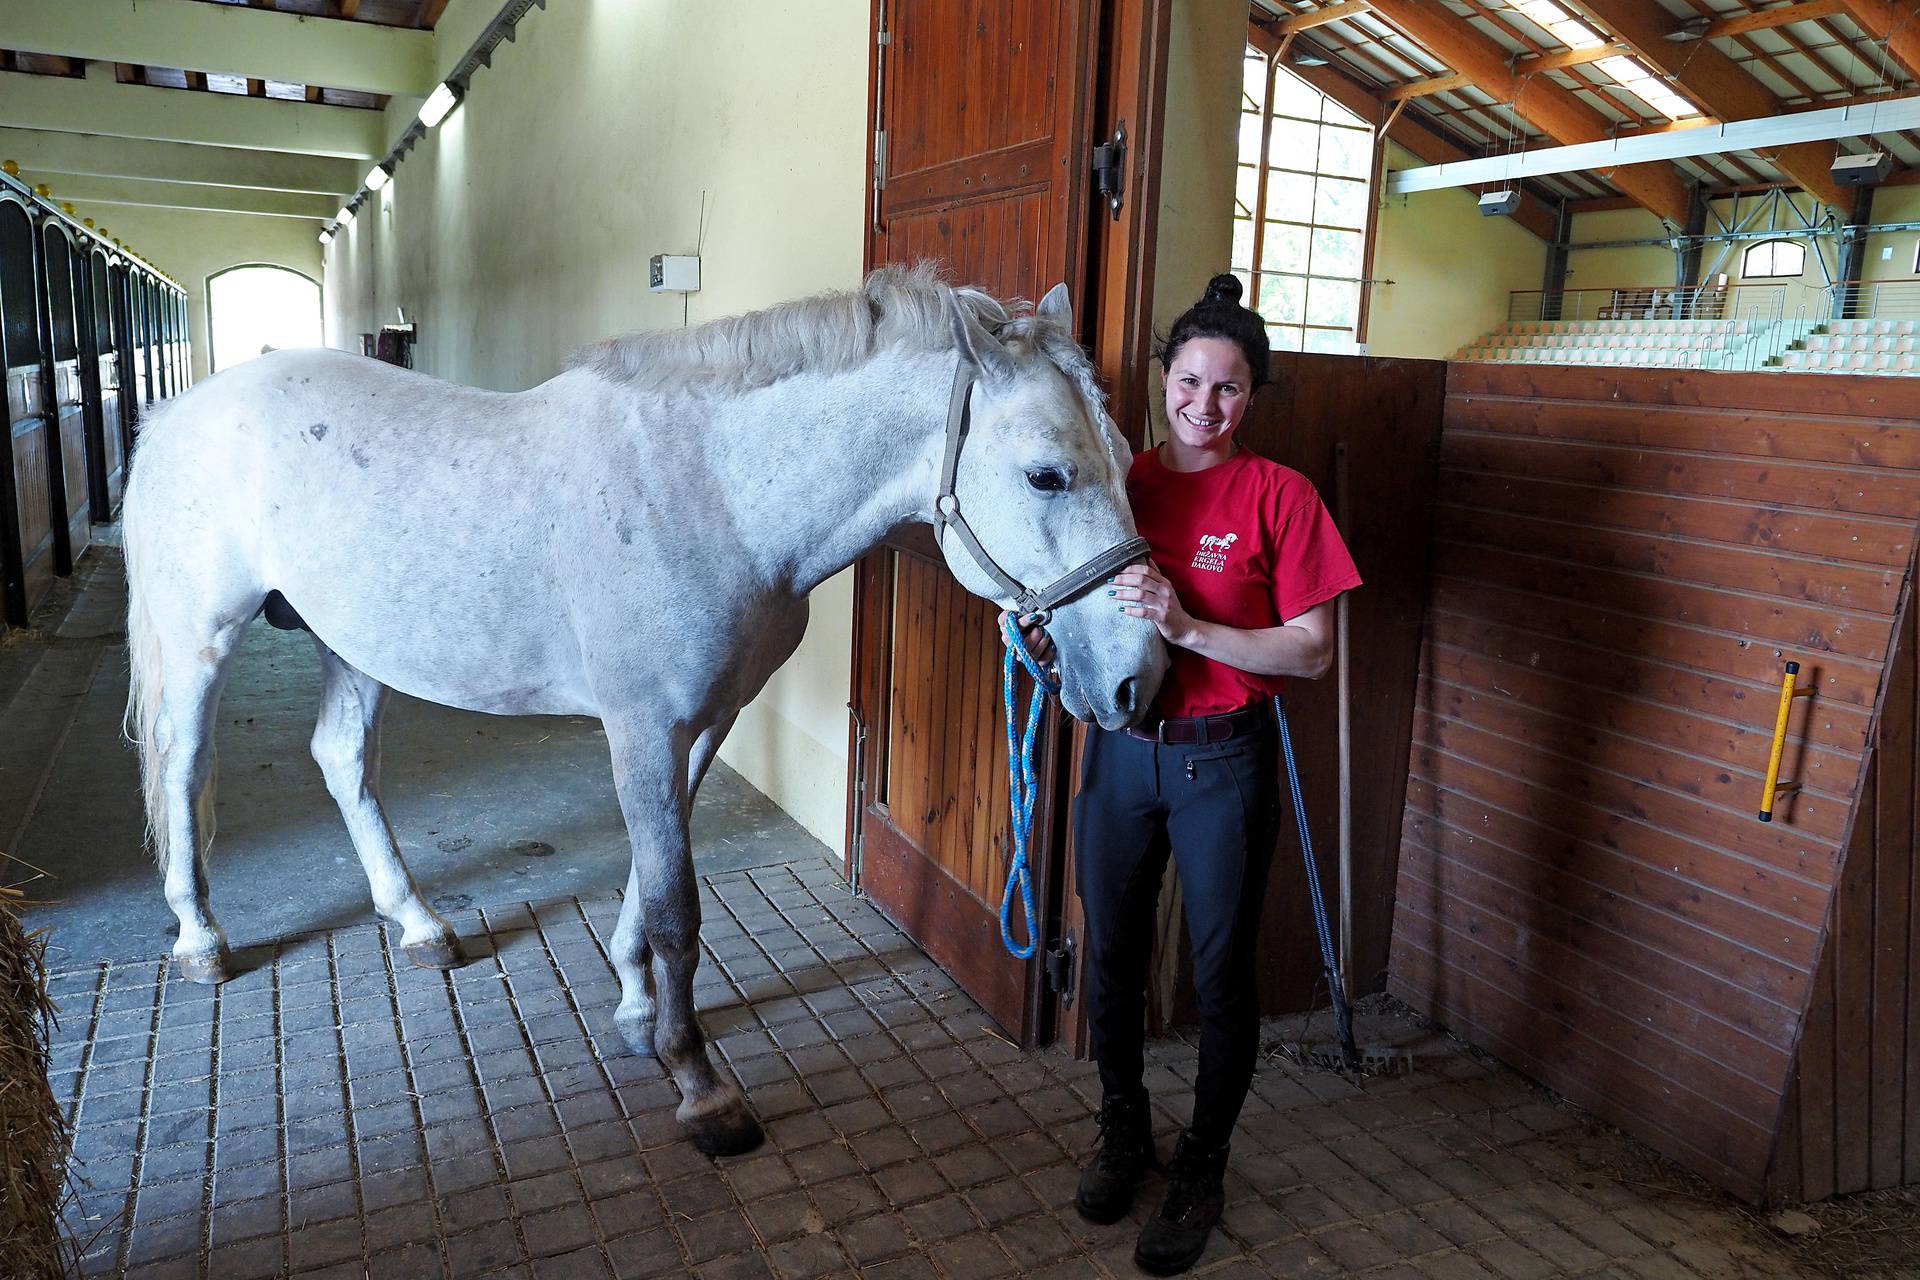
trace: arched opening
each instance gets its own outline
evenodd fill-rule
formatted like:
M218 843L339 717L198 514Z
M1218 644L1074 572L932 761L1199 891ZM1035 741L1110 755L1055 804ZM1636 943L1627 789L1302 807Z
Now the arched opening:
M247 264L221 271L208 278L209 369L215 373L261 355L264 348L311 347L323 345L321 290L318 282L292 269L262 264Z

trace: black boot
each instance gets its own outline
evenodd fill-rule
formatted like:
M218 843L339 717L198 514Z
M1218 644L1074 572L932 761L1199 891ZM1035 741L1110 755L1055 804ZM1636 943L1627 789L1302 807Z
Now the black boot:
M1136 1245L1135 1262L1142 1270L1155 1275L1176 1275L1191 1268L1204 1251L1212 1230L1220 1219L1224 1204L1223 1175L1228 1153L1226 1145L1208 1148L1196 1141L1190 1132L1182 1135L1168 1173L1169 1191L1159 1211L1143 1229Z
M1154 1162L1149 1112L1145 1093L1130 1096L1106 1097L1096 1117L1100 1130L1100 1148L1081 1175L1075 1199L1076 1209L1084 1219L1102 1225L1114 1223L1128 1213L1139 1181Z

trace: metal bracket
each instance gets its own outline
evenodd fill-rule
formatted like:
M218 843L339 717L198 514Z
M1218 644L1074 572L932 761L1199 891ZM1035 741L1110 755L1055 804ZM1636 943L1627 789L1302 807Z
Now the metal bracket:
M1049 989L1058 994L1064 1005L1071 1006L1074 1000L1075 944L1073 937L1068 934L1059 945L1046 951L1045 962L1046 979Z
M1126 124L1122 119L1109 142L1094 146L1092 157L1093 174L1096 190L1106 199L1113 219L1118 220L1124 199L1125 189L1127 142Z

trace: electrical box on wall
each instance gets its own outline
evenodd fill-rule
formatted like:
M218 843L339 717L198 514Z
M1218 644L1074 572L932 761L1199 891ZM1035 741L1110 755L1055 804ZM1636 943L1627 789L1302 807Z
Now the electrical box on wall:
M700 258L694 255L674 255L658 254L650 258L650 290L656 292L694 292L700 289Z

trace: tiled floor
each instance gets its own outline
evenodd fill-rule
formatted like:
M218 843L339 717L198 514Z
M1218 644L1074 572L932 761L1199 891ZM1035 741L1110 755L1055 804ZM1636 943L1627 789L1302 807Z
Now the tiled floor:
M85 1274L241 1280L280 1275L360 1277L923 1276L1130 1275L1132 1239L1158 1188L1150 1187L1130 1226L1090 1227L1069 1206L1098 1088L1087 1067L1053 1051L1026 1055L1005 1042L941 972L822 863L811 860L707 876L700 1002L708 1031L768 1126L768 1144L750 1156L714 1163L682 1140L672 1117L676 1091L653 1062L624 1054L611 1022L618 990L604 950L619 903L567 900L456 919L478 960L448 975L397 963L374 925L297 938L248 957L250 972L217 990L169 980L159 962L71 968L52 980L63 1007L54 1084L73 1105L86 1189L68 1224L87 1245ZM1728 1206L1633 1183L1653 1160L1477 1054L1388 1014L1362 1028L1417 1049L1415 1073L1356 1085L1268 1056L1233 1149L1227 1218L1201 1266L1208 1275L1516 1277L1594 1274L1644 1278L1794 1275L1804 1272ZM1190 1104L1193 1049L1171 1039L1154 1047L1151 1074L1165 1136Z
M817 1276L1131 1275L1132 1238L1160 1190L1150 1185L1130 1225L1089 1228L1068 1203L1091 1141L1096 1087L1087 1064L1009 1046L932 962L844 885L819 844L728 769L710 775L694 815L695 856L706 890L701 1002L707 1028L770 1131L757 1154L715 1164L679 1137L675 1090L653 1062L626 1055L610 1025L618 990L605 956L628 849L596 724L569 719L497 720L397 698L386 728L386 803L413 872L480 958L448 976L396 963L369 917L365 884L306 750L315 688L307 638L254 628L221 705L221 836L212 858L215 906L238 940L281 939L240 953L248 972L218 990L171 981L160 961L171 922L144 855L134 762L117 737L126 694L118 552L92 551L34 629L0 641L0 846L31 864L29 926L48 929L60 1005L55 1087L73 1108L83 1191L68 1218L90 1276L204 1277ZM1744 1278L1807 1274L1838 1238L1789 1247L1721 1197L1459 1044L1383 1013L1363 1031L1417 1048L1416 1073L1357 1086L1272 1053L1263 1063L1233 1150L1226 1222L1202 1263L1207 1275ZM1194 1050L1172 1039L1151 1050L1163 1150L1190 1106ZM1284 1021L1267 1028L1275 1044L1300 1034Z

